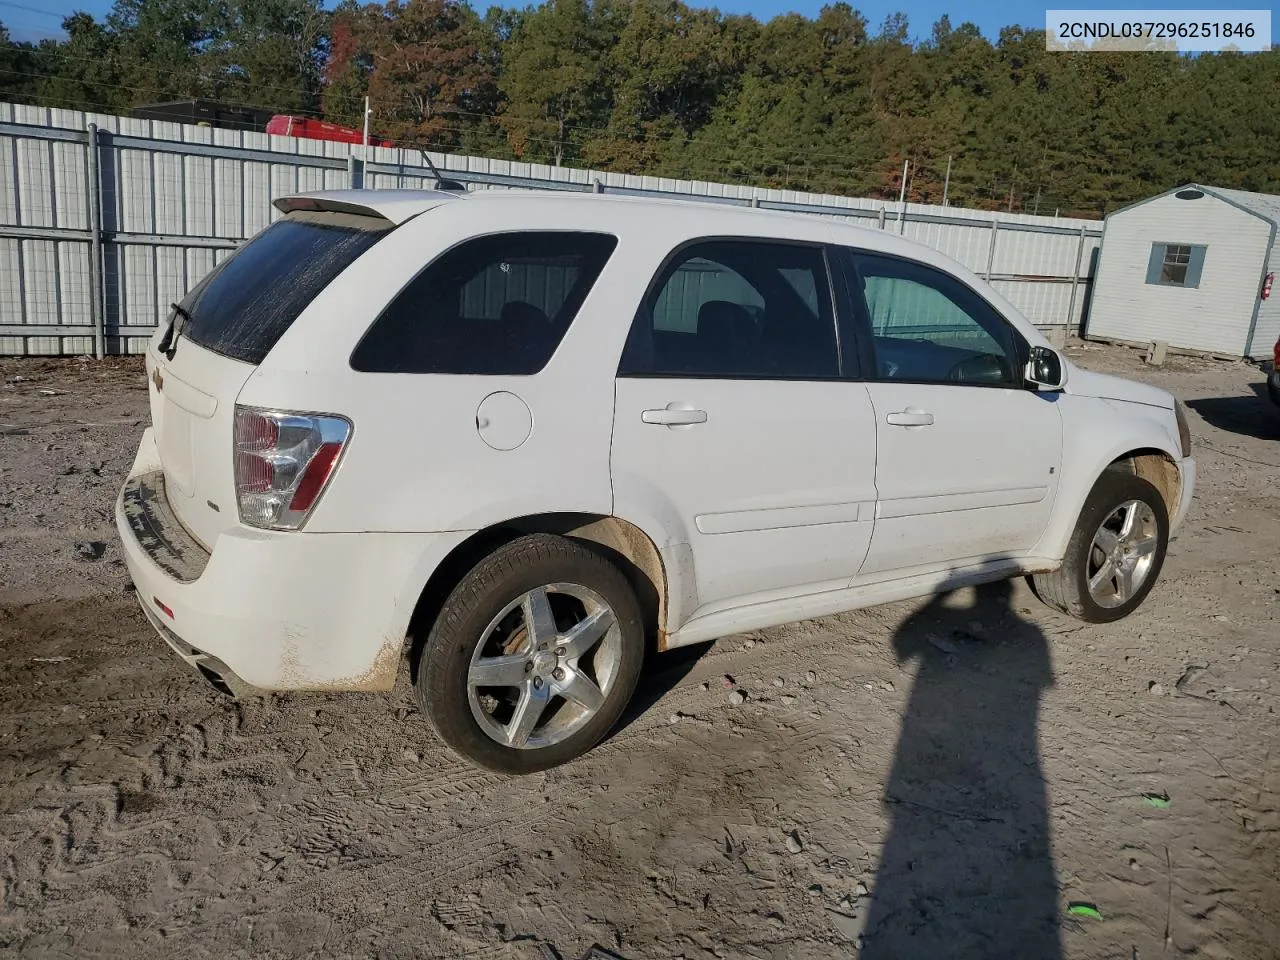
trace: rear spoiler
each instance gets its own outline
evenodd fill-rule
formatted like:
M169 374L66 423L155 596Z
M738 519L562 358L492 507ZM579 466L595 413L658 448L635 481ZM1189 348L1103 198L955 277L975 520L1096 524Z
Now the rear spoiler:
M314 212L334 212L387 219L382 213L370 206L336 199L310 196L290 196L277 199L272 203L280 212L286 214L299 211Z
M273 206L283 214L301 211L308 212L328 212L377 218L398 225L415 216L443 203L461 199L458 195L442 192L378 190L372 191L343 190L284 196L273 201Z

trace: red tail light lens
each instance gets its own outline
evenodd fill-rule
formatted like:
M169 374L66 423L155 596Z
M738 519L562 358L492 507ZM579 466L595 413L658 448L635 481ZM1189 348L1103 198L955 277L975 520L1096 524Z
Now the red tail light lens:
M279 439L279 424L273 419L263 414L243 408L238 408L235 420L235 437L237 449L246 450L265 450L274 447Z
M307 466L292 498L289 509L293 511L305 512L309 510L323 489L342 450L343 444L335 442L327 442L322 444Z
M242 450L237 450L235 454L237 483L238 489L248 493L265 493L270 490L274 481L274 465L260 455Z
M1273 349L1273 361L1277 370L1280 370L1280 339L1278 339Z
M351 433L351 423L342 417L257 409L236 405L234 428L234 468L240 520L247 525L278 530L293 530L301 527L331 478Z

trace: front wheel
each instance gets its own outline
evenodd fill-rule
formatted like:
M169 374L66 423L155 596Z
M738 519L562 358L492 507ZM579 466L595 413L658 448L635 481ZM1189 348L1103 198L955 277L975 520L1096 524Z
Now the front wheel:
M634 692L644 657L644 632L639 607L629 583L618 568L580 542L541 533L518 539L496 550L470 571L448 597L427 639L414 682L418 703L446 743L464 757L486 768L510 774L530 773L565 763L594 747L615 725Z
M1164 562L1169 536L1168 510L1158 490L1149 481L1115 466L1104 471L1086 501L1069 542L1062 567L1054 572L1032 576L1033 591L1047 604L1085 622L1104 623L1119 620L1138 608L1153 587Z

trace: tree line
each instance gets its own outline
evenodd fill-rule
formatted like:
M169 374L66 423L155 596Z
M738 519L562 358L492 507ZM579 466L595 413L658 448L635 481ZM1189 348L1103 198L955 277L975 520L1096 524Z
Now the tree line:
M140 104L199 97L360 126L365 95L371 98L373 132L411 147L627 172L896 199L904 181L908 200L958 205L1090 217L1187 181L1280 193L1280 54L1050 53L1044 31L1010 26L992 43L972 24L940 19L923 39L913 36L904 14L875 25L846 2L831 3L813 19L790 13L764 22L670 0L550 0L525 8L492 7L483 13L455 0L344 1L330 12L317 0L118 0L103 21L79 12L62 21L66 39L16 43L0 23L0 100L124 115Z

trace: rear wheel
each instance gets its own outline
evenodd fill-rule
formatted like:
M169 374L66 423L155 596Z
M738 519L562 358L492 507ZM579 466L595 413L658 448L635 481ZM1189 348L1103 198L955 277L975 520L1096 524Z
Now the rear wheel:
M1103 472L1081 511L1061 568L1051 573L1033 575L1031 584L1039 597L1047 604L1086 622L1103 623L1122 619L1138 607L1152 589L1162 567L1168 543L1169 522L1164 499L1149 481L1115 466Z
M564 763L590 750L612 729L634 693L644 654L644 632L637 601L623 574L609 561L577 541L539 533L519 539L496 550L472 569L449 595L427 639L415 679L415 691L421 708L450 747L478 765L505 773L530 773Z

